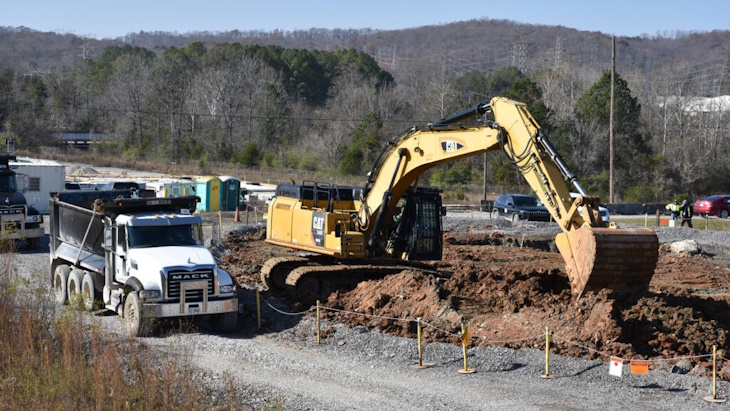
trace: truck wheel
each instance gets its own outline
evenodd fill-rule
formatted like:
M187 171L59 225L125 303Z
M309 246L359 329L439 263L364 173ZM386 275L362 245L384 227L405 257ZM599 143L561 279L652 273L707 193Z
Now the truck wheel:
M67 286L67 296L69 304L78 304L77 296L81 294L81 287L83 275L83 272L76 269L72 269L68 277Z
M511 216L511 222L513 222L514 223L519 222L520 219L518 214L517 213L513 213Z
M139 299L138 294L135 290L127 294L124 304L124 310L123 312L125 325L130 336L135 337L145 336L148 332L147 325L148 320L143 316L142 305Z
M70 271L70 267L67 265L60 265L55 268L54 272L53 285L56 303L63 305L68 303L67 284Z
M30 238L26 239L26 243L28 248L35 250L36 250L40 249L41 245L41 240L40 236L35 238Z
M229 312L213 316L212 327L215 332L227 333L235 330L237 324L238 312Z
M92 311L94 307L96 292L93 279L92 274L88 272L86 272L83 277L81 285L81 294L83 302L84 308L87 311Z
M499 217L499 211L495 209L496 210L492 210L491 214L491 218L494 219L500 218Z
M722 210L719 215L719 217L724 219L728 218L729 212L728 214L728 210Z

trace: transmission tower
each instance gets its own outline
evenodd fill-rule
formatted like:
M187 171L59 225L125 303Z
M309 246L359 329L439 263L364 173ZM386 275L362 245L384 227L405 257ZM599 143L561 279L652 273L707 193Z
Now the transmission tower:
M560 67L562 54L565 50L563 47L563 41L562 37L556 37L556 42L555 47L551 50L553 50L553 69L558 70Z
M525 73L527 69L528 53L528 48L529 44L527 41L526 37L533 32L533 30L523 29L515 29L517 40L513 47L513 58L512 56L513 65L517 67L522 73Z

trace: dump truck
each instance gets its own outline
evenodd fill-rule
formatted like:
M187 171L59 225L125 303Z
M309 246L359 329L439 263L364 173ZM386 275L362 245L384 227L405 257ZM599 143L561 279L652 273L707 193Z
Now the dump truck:
M482 103L420 127L412 127L390 141L376 161L360 194L353 194L353 188L314 182L279 186L267 216L266 242L309 254L274 258L265 263L261 271L262 279L273 289L286 289L302 300L321 298L350 279L357 280L372 275L400 272L405 261L440 260L442 255L442 207L440 191L421 186L420 177L434 166L492 151L500 151L516 167L562 230L554 240L565 262L573 296L578 300L584 293L608 289L624 294L638 293L647 289L658 260L658 238L652 230L641 228L618 228L615 224L603 221L599 210L600 198L587 194L528 110L525 104L501 97L495 97L488 103ZM578 195L572 198L569 184Z
M14 169L18 165L10 163L16 160L16 156L6 152L0 152L0 238L7 240L25 241L28 247L32 249L40 249L41 239L45 233L42 226L43 217L34 204L28 205L24 193L28 188L26 183L20 190Z
M143 336L150 332L156 318L207 316L214 331L229 332L236 328L238 310L235 283L229 274L218 267L213 256L204 244L201 217L193 213L199 200L196 195L172 198L156 198L152 190L113 190L109 191L71 191L52 193L50 203L50 263L51 281L57 304L77 304L88 310L109 310L121 315L131 336Z

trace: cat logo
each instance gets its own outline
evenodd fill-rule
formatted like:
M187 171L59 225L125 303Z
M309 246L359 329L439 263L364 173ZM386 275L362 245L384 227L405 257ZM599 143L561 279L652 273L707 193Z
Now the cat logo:
M313 221L312 226L313 230L323 230L324 228L324 224L325 218L316 216L314 218L313 216Z
M313 214L311 227L312 231L312 238L314 245L319 246L324 246L325 230L326 221L326 217L325 213L319 212L314 212Z
M462 148L463 146L462 144L455 141L447 140L441 142L441 145L443 152L447 153L454 152Z

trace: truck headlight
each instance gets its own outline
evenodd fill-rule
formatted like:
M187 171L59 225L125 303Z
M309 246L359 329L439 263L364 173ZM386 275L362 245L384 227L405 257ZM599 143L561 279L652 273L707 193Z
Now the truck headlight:
M159 299L162 293L158 290L140 290L139 295L140 299L145 300Z
M232 285L221 285L220 288L220 293L232 293L234 289L234 286Z
M42 215L38 214L36 215L28 215L26 221L26 222L31 223L41 223L43 222Z

